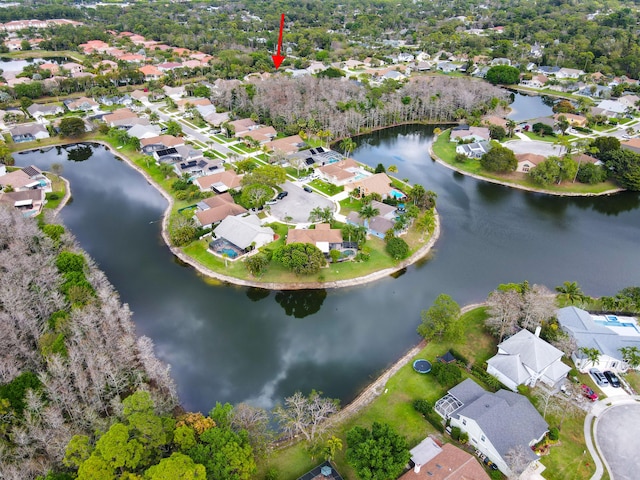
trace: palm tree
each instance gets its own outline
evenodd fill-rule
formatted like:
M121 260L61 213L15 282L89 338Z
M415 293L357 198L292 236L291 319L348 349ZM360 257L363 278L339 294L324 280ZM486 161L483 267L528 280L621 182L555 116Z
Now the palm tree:
M515 129L517 125L517 124L514 120L510 119L507 119L506 124L506 126L508 134L509 137L513 137Z
M580 347L579 350L580 353L583 354L587 361L591 363L594 367L598 364L601 353L597 348Z
M349 157L350 153L355 149L357 145L356 144L351 138L346 138L341 141L340 146L341 150L345 153L344 154L345 157Z
M364 204L358 214L359 217L364 219L365 226L368 227L368 220L375 217L380 213L379 209L374 207L370 204Z
M577 282L570 282L566 281L560 286L556 286L555 289L558 293L557 297L565 302L570 305L583 302L587 297L582 291Z

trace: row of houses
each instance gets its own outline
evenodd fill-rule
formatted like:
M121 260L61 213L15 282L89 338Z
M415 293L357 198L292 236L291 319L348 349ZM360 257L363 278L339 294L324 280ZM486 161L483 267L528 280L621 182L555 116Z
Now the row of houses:
M52 185L50 180L45 176L41 170L34 166L30 166L8 172L6 166L0 163L0 204L9 206L18 209L24 216L33 216L40 213L46 201L46 193L52 192Z

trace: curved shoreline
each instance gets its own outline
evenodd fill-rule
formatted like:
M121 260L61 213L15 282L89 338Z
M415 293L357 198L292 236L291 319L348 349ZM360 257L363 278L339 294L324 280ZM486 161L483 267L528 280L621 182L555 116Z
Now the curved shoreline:
M435 211L435 227L429 241L408 258L393 267L379 270L363 276L350 279L322 282L291 282L287 283L269 282L263 282L241 279L223 274L210 269L200 264L177 247L171 245L168 233L169 218L175 201L150 175L127 156L117 151L109 144L101 140L77 141L61 142L48 146L56 146L85 143L95 143L105 146L116 157L121 159L143 176L147 182L151 185L167 200L168 204L163 214L161 234L165 243L173 255L202 275L211 278L230 284L246 287L261 288L271 290L297 290L335 288L341 288L364 285L391 275L410 266L426 256L431 250L440 236L440 220L437 211ZM42 149L37 147L25 149L25 151Z
M593 197L609 195L625 191L625 189L619 188L596 193L562 192L553 191L535 188L504 181L493 179L465 171L446 162L434 153L433 148L433 143L429 147L429 154L433 160L449 169L461 174L480 180L487 182L533 193L540 193L548 195L563 197ZM433 140L437 139L437 135Z

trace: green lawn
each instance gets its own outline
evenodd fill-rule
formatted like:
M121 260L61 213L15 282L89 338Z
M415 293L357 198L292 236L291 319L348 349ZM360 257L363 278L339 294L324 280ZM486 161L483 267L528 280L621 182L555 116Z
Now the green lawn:
M531 131L522 132L522 133L532 140L547 142L552 143L556 142L559 138L555 136L544 136L538 135L538 134Z
M449 131L444 131L438 138L432 147L435 154L438 157L444 162L465 172L482 176L491 179L535 189L539 189L561 193L592 193L596 194L617 188L613 182L609 181L604 182L594 185L584 184L577 182L564 182L559 185L555 184L542 187L532 181L524 174L516 173L504 174L490 173L482 169L479 159L467 159L463 162L457 161L455 151L456 144L449 141Z
M60 204L64 197L66 193L66 185L60 178L60 177L52 173L47 173L46 176L51 180L52 184L52 192L46 194L47 202L43 208L55 210ZM54 195L57 196L57 199L51 199L50 197Z
M412 367L411 361L390 378L385 387L385 392L357 413L335 428L333 434L341 438L346 449L346 432L355 425L368 427L375 421L389 423L406 437L412 448L436 429L414 410L412 403L414 399L425 399L434 402L444 394L446 389L437 383L432 376L417 374ZM465 313L463 320L466 326L465 339L473 339L473 341L457 344L430 342L416 357L434 361L435 357L444 353L451 347L464 354L468 355L470 360L483 361L495 352L495 340L484 329L485 312L483 307ZM274 467L278 470L280 479L285 480L295 479L319 463L319 459L312 460L303 441L287 448L273 452L269 459L260 463L260 472L264 472L270 467ZM356 478L355 474L345 461L344 448L335 459L336 467L344 478ZM417 328L419 319L415 319Z
M218 141L224 144L232 142L236 140L235 138L228 138L223 135L217 134L212 136Z
M239 155L243 155L247 152L244 151L236 145L231 145L226 148L228 148L236 153L241 154Z
M360 211L363 205L361 200L352 198L347 198L340 201L340 213L344 215L348 214L348 213L353 211L358 212Z
M315 179L310 182L310 185L328 196L332 196L344 191L344 186L337 186L319 179Z

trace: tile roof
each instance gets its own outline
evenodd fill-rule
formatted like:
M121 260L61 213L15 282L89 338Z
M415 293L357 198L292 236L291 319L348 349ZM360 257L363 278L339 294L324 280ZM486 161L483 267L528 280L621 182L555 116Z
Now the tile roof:
M337 243L343 243L342 231L339 229L331 229L329 224L318 224L315 229L292 229L288 231L286 243L307 243L315 245L315 244L320 242Z

